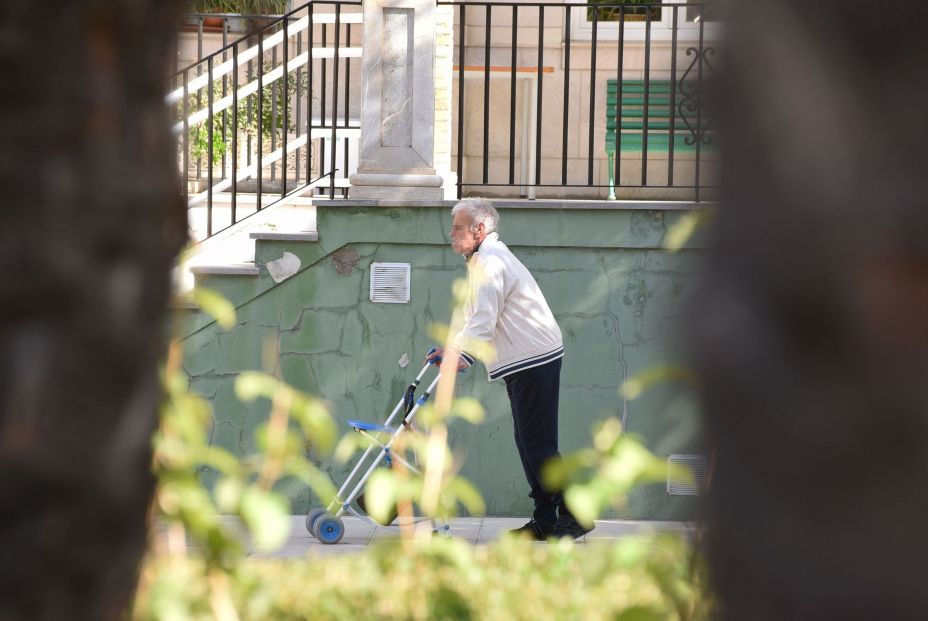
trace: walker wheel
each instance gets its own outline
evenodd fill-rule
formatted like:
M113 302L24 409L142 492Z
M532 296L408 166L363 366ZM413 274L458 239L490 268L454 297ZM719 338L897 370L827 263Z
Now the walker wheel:
M342 538L344 534L344 525L341 519L327 512L317 519L314 526L314 534L319 541L327 545L332 545L338 543Z
M309 533L315 536L314 529L315 524L320 517L326 513L326 509L318 507L311 510L308 514L306 518L305 523L306 528Z

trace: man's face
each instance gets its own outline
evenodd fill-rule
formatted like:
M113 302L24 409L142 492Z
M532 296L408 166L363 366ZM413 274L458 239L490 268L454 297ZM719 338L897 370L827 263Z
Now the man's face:
M473 228L473 221L467 214L460 212L454 215L450 233L452 249L458 254L467 256L472 254L483 240L485 236L484 227L482 223Z

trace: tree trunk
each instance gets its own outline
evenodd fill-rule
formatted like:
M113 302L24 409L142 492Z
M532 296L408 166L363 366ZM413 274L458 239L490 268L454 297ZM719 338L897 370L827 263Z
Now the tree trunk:
M161 397L157 367L165 345L165 308L170 292L170 268L186 237L186 218L180 197L169 111L163 101L181 2L174 0L0 0L0 201L0 498L0 620L120 619L137 582L137 570L146 542L146 515L153 489L150 442Z
M694 324L693 360L701 376L708 435L718 454L709 500L709 554L725 620L928 619L928 591L923 584L928 557L928 380L928 206L926 202L928 51L922 36L928 14L924 4L906 1L878 4L856 0L740 0L727 27L725 134L725 199L715 226L715 245Z

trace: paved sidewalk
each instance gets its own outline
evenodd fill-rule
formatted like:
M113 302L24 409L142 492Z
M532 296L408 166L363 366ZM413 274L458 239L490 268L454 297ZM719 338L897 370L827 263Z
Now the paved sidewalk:
M361 552L377 539L399 537L399 527L375 527L356 517L348 516L342 518L345 525L345 535L337 545L325 545L320 542L305 529L305 516L291 516L291 534L285 545L274 553L251 552L251 556L258 558L293 558L307 555L342 554ZM617 520L599 520L592 532L579 539L577 543L584 544L599 540L616 540L633 535L663 531L691 534L695 526L691 523ZM482 518L456 518L450 522L450 535L464 539L478 546L494 542L504 531L524 525L528 518L505 517L486 517Z

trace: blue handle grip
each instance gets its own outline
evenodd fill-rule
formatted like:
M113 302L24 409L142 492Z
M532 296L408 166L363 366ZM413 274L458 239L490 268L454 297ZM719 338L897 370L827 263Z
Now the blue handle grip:
M440 365L442 361L442 358L443 357L439 356L429 361L429 364L436 365ZM436 351L436 347L432 347L427 353L427 357L432 354Z

